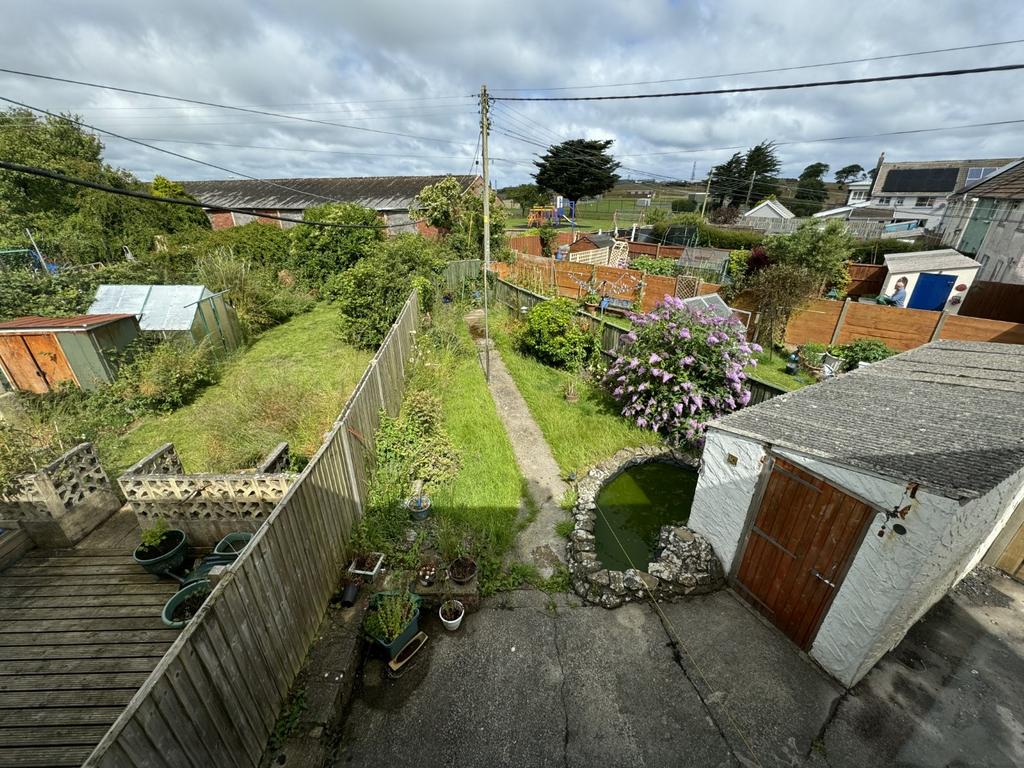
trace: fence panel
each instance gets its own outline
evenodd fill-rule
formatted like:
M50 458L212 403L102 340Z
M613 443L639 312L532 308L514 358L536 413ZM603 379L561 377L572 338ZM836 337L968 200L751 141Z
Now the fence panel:
M830 343L843 303L831 301L818 300L811 303L808 308L795 314L791 319L786 329L785 341L790 344L798 345L806 343Z
M140 768L154 764L154 749L177 766L221 765L248 768L257 766L279 710L300 667L346 560L346 547L353 527L361 514L380 409L395 413L401 401L406 363L418 321L418 300L413 292L319 451L177 639L85 762L85 766ZM358 440L350 426L358 424Z
M984 281L974 281L969 290L959 312L960 316L1016 323L1024 323L1024 284L1015 284Z
M838 335L837 343L847 343L859 338L874 338L882 341L891 348L900 351L911 349L930 341L942 313L922 310L887 307L882 305L850 302L847 305L847 311Z
M1012 344L1024 344L1024 323L1018 323L1006 322L953 315L949 315L946 319L940 331L940 338L946 340L985 341Z

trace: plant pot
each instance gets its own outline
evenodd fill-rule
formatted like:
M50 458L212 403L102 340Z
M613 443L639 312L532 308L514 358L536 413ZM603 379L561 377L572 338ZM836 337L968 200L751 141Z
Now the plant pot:
M461 624L465 614L465 609L463 604L457 600L451 600L443 602L439 610L439 617L446 630L451 631L457 630ZM458 617L454 619L445 619L445 607L450 605L454 607Z
M204 591L208 592L212 589L208 580L200 580L188 584L178 591L166 602L162 612L162 620L165 625L171 628L178 629L184 628L190 619L175 619L174 614L177 608L196 593Z
M137 547L133 554L133 559L147 571L160 577L169 571L177 570L184 561L187 549L187 540L185 532L178 529L171 529L164 535L168 538L178 537L178 542L170 550L160 555L153 557L140 556L139 552L142 546Z
M232 555L237 558L255 535L250 532L234 532L228 534L219 541L214 549L214 553L220 555Z
M352 607L354 605L358 595L361 584L358 580L350 582L346 585L343 591L341 601L341 605L346 608Z
M405 505L410 514L410 516L413 520L420 521L426 520L430 513L431 503L430 498L424 495L420 495L408 499L405 503Z
M460 557L451 563L447 568L448 577L457 584L467 584L475 578L477 571L477 565L471 558L465 557Z
M421 600L417 595L409 595L416 606L411 618L402 631L394 640L387 642L382 638L371 635L372 639L387 650L390 659L395 659L404 647L419 631L418 623L420 612L419 607ZM377 601L389 593L380 592L375 594L370 601L370 609L373 610Z
M349 573L356 576L362 576L368 582L372 581L378 574L381 569L384 557L383 553L372 552L374 553L368 553L365 557L371 559L375 559L375 563L371 569L357 568L357 564L360 558L355 559L350 565L348 569Z

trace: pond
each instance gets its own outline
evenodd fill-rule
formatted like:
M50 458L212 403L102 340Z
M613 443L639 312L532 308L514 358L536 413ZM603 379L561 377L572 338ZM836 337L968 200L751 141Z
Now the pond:
M644 571L653 557L661 528L668 524L683 525L687 523L697 481L697 472L693 469L671 463L653 461L632 466L616 476L600 490L596 498L599 507L594 529L596 555L602 566L610 570L624 570L634 568Z

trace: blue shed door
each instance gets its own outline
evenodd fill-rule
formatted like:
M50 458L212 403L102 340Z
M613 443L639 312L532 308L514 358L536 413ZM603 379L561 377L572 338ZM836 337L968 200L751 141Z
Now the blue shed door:
M938 311L942 311L944 308L956 279L956 275L946 274L920 273L909 301L908 308Z

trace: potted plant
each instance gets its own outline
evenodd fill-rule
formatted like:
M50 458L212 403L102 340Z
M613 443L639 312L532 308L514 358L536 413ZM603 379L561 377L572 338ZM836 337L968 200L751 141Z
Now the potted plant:
M419 631L418 625L420 598L407 590L399 592L378 592L371 598L369 608L364 620L364 629L367 635L386 649L391 659L395 658L402 649Z
M199 610L212 590L209 580L204 579L191 582L185 585L166 602L162 612L162 622L170 628L179 629L184 628Z
M370 552L357 555L347 570L351 575L361 577L368 583L372 581L377 576L381 569L384 557L384 554L380 552Z
M429 515L431 504L431 499L426 495L421 493L408 499L404 504L409 512L412 519L418 521L424 521Z
M156 575L163 575L180 567L185 559L187 546L186 533L178 529L170 529L163 518L158 518L154 526L141 532L141 543L133 552L133 559L147 571Z
M223 537L217 544L214 549L214 554L225 555L234 555L236 558L242 552L254 535L252 532L232 532Z
M477 565L473 559L465 555L461 555L449 564L447 571L448 577L454 582L461 585L469 583L476 576L477 570Z
M426 587L432 586L436 580L438 567L436 561L432 559L427 559L420 567L418 571L418 581L421 586Z
M456 631L459 627L465 614L465 608L462 602L454 599L449 590L446 595L446 599L442 602L439 608L439 617L446 630L451 631Z

